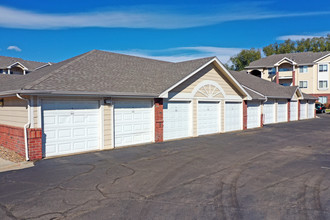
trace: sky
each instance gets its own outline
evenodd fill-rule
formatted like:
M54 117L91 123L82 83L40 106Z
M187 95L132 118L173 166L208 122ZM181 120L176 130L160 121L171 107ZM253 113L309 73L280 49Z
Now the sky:
M163 1L159 0L56 0L49 1L32 0L0 0L0 55L4 56L19 57L28 60L47 62L58 62L94 49L102 50L176 62L204 57L217 56L223 63L227 63L230 57L235 55L243 49L261 48L275 42L280 42L289 38L294 40L316 36L326 36L330 31L330 7L329 0L315 0L311 1L303 0L256 1L238 0L192 0L188 1L174 0Z

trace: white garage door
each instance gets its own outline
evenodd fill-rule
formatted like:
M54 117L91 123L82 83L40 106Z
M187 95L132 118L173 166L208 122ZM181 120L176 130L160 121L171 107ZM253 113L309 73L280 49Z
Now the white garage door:
M191 122L190 106L190 102L164 102L163 108L164 126L164 140L166 140L182 138L191 136L190 126Z
M198 105L198 117L197 121L198 127L198 135L202 135L215 133L219 132L220 117L219 108L219 103L217 102L199 102Z
M100 124L99 115L99 101L56 101L46 100L42 102L43 126L44 137L43 140L44 151L45 157L49 156L53 156L99 149L99 122Z
M300 119L306 119L307 117L307 105L306 101L301 101L300 104Z
M232 102L226 102L225 107L225 131L230 131L241 130L242 128L242 103Z
M264 119L264 124L268 124L275 123L275 105L273 100L268 100L268 101L264 103L263 109Z
M283 122L287 121L287 102L283 102L285 101L281 102L278 102L277 109L277 122Z
M308 118L314 118L315 108L315 104L313 103L308 103Z
M298 120L298 102L296 101L291 101L290 104L290 121L293 121Z
M152 101L147 100L147 101L138 100L130 101L126 101L115 101L114 108L114 119L115 147L125 146L146 143L153 141L153 114Z
M247 128L253 128L260 127L260 119L261 121L260 114L260 103L258 102L248 102L247 107Z

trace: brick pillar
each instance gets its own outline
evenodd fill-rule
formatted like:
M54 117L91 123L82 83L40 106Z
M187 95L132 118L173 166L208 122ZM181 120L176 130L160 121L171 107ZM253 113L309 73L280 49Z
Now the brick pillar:
M263 127L264 126L263 121L264 114L261 114L260 123L260 127Z
M243 101L243 130L246 130L247 128L247 101Z
M28 143L29 159L32 160L38 160L42 159L42 129L40 128L30 128L32 129L28 129Z
M288 101L288 121L290 121L290 111L291 113L290 105L290 101Z
M279 84L279 72L276 72L276 83Z
M292 72L292 86L295 86L295 77L296 75L294 69Z
M163 142L163 99L157 98L153 101L155 101L155 142Z
M298 120L300 120L300 100L298 100Z

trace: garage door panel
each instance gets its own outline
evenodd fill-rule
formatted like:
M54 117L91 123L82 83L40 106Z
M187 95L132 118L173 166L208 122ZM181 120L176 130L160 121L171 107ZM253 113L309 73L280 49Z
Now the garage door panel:
M283 122L287 121L287 102L278 102L277 109L277 122Z
M300 106L300 119L306 119L307 117L307 103L305 101L301 101Z
M190 123L191 119L190 114L190 102L164 102L163 117L164 115L164 140L176 139L180 138L189 137L190 135Z
M232 131L241 130L242 126L242 103L234 102L226 102L225 105L225 131Z
M290 104L290 121L293 121L298 120L298 102L296 101L291 101Z
M260 127L260 104L258 103L248 103L247 106L247 128L253 128Z
M219 110L219 103L217 102L199 102L198 105L197 125L198 127L197 132L198 130L198 135L202 135L209 134L218 133L219 131L219 119L220 115Z
M42 103L43 117L44 147L45 156L54 156L63 154L83 152L89 150L98 149L99 145L99 116L98 101L43 101ZM91 145L86 144L89 139L95 144ZM78 109L86 106L87 109Z
M275 106L274 101L270 100L265 103L264 102L263 108L264 120L264 124L268 124L275 123Z
M308 103L308 118L314 118L315 108L315 104L314 103L310 104L312 103Z
M153 123L152 105L152 101L116 101L114 110L115 118L114 122L115 126L115 147L123 146L152 142L153 131L152 127Z

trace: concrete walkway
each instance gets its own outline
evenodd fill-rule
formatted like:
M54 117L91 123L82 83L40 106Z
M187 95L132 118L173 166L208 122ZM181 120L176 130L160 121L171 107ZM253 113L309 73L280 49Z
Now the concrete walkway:
M33 162L30 162L26 161L17 163L7 160L0 158L0 172L4 172L14 170L22 169L35 166L34 165Z

